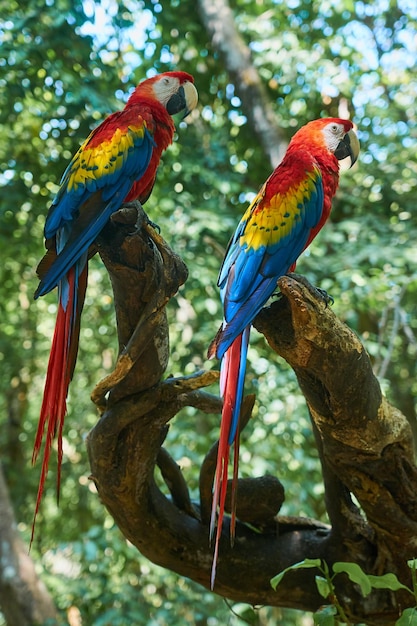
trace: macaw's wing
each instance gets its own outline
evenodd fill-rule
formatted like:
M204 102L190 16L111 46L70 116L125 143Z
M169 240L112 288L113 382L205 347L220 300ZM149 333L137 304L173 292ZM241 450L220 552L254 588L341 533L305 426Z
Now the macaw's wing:
M280 189L277 185L275 173L269 178L245 213L230 243L220 274L218 283L224 307L225 321L217 347L217 355L219 359L230 344L254 318L275 290L278 278L288 272L306 246L311 230L319 223L323 208L323 188L321 174L318 167L314 167L310 172L306 172L300 181ZM281 170L280 179L284 175Z
M55 287L71 266L86 252L108 220L111 214L120 207L134 182L142 177L148 167L154 146L153 135L153 122L151 116L144 117L134 112L133 107L111 115L98 127L93 131L74 156L63 175L60 189L49 211L45 226L45 240L56 239L57 257L44 274L34 297L43 295Z

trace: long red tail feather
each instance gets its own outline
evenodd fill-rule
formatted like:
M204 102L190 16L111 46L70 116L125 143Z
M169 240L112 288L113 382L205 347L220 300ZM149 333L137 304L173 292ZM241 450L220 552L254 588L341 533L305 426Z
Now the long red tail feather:
M223 357L221 368L221 393L224 398L219 439L210 524L210 541L213 540L217 517L217 526L214 547L214 552L211 575L211 588L213 589L215 581L220 539L222 532L228 481L228 468L230 452L230 448L234 443L234 451L231 506L230 539L233 546L235 534L236 520L236 506L239 456L239 423L240 411L243 394L243 385L245 376L247 348L249 339L250 327L247 327L233 342Z
M35 463L41 451L43 440L45 436L41 470L32 527L30 546L33 542L36 520L44 489L53 441L57 438L57 477L56 484L58 501L60 491L62 458L63 454L62 441L63 428L66 411L66 402L69 386L74 370L78 349L81 310L83 306L87 281L87 264L78 278L77 273L77 268L72 268L68 273L66 279L68 283L67 301L63 303L62 289L60 293L57 316L48 365L43 398L32 457L32 464Z

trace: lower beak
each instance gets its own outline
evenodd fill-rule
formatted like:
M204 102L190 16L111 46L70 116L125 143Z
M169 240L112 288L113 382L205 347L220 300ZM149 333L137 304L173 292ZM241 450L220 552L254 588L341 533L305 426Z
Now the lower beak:
M350 158L350 168L355 163L358 157L360 151L360 147L358 138L356 134L352 128L345 136L341 141L335 150L334 154L339 161L341 161L348 157Z

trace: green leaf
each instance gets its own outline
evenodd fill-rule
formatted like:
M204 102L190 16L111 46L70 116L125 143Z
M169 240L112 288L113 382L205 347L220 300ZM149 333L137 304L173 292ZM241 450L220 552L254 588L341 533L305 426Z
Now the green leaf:
M352 582L359 585L362 595L365 596L371 592L372 588L368 575L365 573L359 565L355 563L345 562L336 562L333 566L334 573L346 573Z
M301 562L297 564L297 570L299 565L300 568L311 568L315 567L320 568L321 566L321 559L307 559L309 558L305 559Z
M396 621L395 626L417 626L417 608L416 607L410 608L404 610L400 618Z
M327 605L322 607L315 613L313 615L314 624L318 626L334 626L338 623L336 620L337 610L334 605Z
M412 559L407 561L407 564L410 569L417 569L417 559L415 558Z
M413 592L406 586L402 584L394 573L389 573L379 576L369 575L367 576L370 583L372 587L380 589L385 588L394 591L401 589L405 589L411 593Z
M316 576L315 579L316 584L318 591L323 598L327 599L330 594L333 590L327 579L321 576Z
M304 569L316 567L320 567L321 563L321 559L304 559L304 560L288 567L283 570L271 579L270 583L275 591L277 587L282 580L284 576L287 572L299 569Z

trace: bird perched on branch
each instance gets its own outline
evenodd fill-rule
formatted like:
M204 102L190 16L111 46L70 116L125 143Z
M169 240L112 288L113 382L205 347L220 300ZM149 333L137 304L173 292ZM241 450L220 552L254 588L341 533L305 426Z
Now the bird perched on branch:
M243 216L229 244L218 279L224 312L224 321L208 350L208 357L221 359L220 385L223 404L210 525L210 540L216 535L210 587L214 585L227 488L228 468L230 448L234 443L234 453L230 534L233 543L235 533L239 435L239 418L243 392L250 330L253 320L277 288L278 278L295 269L297 259L320 231L330 214L332 199L337 189L339 178L339 161L349 157L351 167L359 155L359 143L351 121L337 118L325 118L310 122L297 131L290 143L283 159L265 183Z
M53 439L57 437L58 453L57 494L59 494L62 453L62 436L68 390L77 358L81 312L83 307L87 282L88 260L90 248L112 215L125 202L138 200L143 204L151 194L162 152L172 143L175 129L172 115L182 112L184 117L196 107L198 99L193 77L188 73L176 71L157 75L140 83L130 96L123 110L112 114L93 130L74 156L63 174L60 187L47 216L44 231L47 251L36 270L41 281L35 293L35 298L42 297L58 285L58 311L47 371L44 393L32 458L33 464L39 455L46 428L42 465L32 530L32 543L35 522L43 492Z

